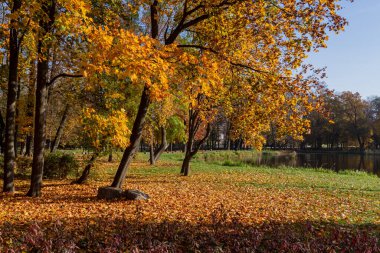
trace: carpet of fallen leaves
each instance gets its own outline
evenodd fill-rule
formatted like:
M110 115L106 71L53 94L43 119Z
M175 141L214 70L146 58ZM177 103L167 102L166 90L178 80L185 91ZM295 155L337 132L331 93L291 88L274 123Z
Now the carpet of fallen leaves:
M125 188L141 190L149 194L151 199L147 201L112 201L98 200L96 196L98 187L107 185L111 179L110 175L101 173L101 180L91 180L85 185L71 185L69 181L45 181L42 198L29 198L24 196L29 182L17 180L17 193L13 195L0 194L0 252L172 252L361 252L379 252L380 218L378 191L351 191L346 189L315 187L307 182L315 180L309 176L298 177L277 172L273 174L260 171L243 171L225 170L193 173L190 177L177 176L178 164L163 161L157 168L165 168L165 173L143 173L150 168L144 164L135 164L127 180ZM111 166L104 163L96 170L101 170L103 166ZM308 187L298 187L304 184Z

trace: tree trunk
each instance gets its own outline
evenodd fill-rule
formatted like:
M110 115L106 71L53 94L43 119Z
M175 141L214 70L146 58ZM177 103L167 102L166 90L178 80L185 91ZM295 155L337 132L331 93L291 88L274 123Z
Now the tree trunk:
M189 175L190 167L190 162L192 158L191 153L186 153L185 157L182 164L181 172L184 176L188 176Z
M108 162L113 162L113 152L111 148L108 158Z
M18 33L15 27L17 23L17 19L11 19L10 37L9 60L9 72L8 87L7 102L6 115L5 138L4 168L3 183L3 192L14 192L14 171L16 162L15 161L15 149L14 145L15 129L16 104L17 96L18 66L19 58L19 44ZM21 8L21 0L13 0L12 14L16 12Z
M149 152L150 156L149 163L150 161L150 165L155 165L154 149L154 144L152 139L150 142L150 148Z
M0 111L0 152L3 153L4 153L4 142L3 138L4 140L5 123L2 115Z
M134 155L138 150L142 135L142 133L146 115L150 104L149 89L145 84L142 94L137 115L135 121L133 125L132 132L130 138L130 144L125 150L117 171L113 181L111 187L121 188L128 170L129 166L131 163ZM155 0L150 7L151 13L151 36L153 39L157 39L159 29L158 28L158 11L157 13L158 0Z
M81 184L85 183L88 179L88 177L90 173L91 169L93 166L95 162L99 155L99 153L94 153L91 158L90 160L83 171L81 177L71 183L74 184Z
M47 33L51 31L52 26L54 22L56 6L56 0L52 0L42 5L42 9L48 16L50 20L40 20L39 25L42 30L39 36L40 40L39 40L37 49L39 57L37 65L37 76L36 99L34 129L34 141L33 158L31 180L31 184L27 196L33 197L37 197L41 195L42 180L43 174L44 158L46 119L47 95L47 78L49 66L49 61L48 61L51 45L43 45L43 41L41 39L45 37Z
M27 156L31 156L32 146L32 139L33 139L31 135L27 135L26 140L26 148L25 155Z
M112 184L111 187L121 188L125 178L129 166L132 161L133 157L137 150L139 146L141 139L144 124L146 115L150 104L149 92L147 86L145 86L142 94L140 103L137 115L133 126L132 131L130 138L130 144L125 150L117 171Z
M17 105L19 101L21 90L20 81L19 79L17 87L16 100L16 108L15 125L15 129L14 136L15 134L14 140L15 156L17 159L18 153L18 151L17 153L19 143L18 142L18 136L19 126L18 122L19 114L19 110Z
M183 176L188 176L190 171L190 162L193 156L198 152L202 145L206 142L210 135L211 131L211 126L209 122L207 125L206 133L203 139L202 139L197 142L199 143L195 143L195 136L200 127L202 122L200 118L199 117L199 112L195 110L191 109L189 111L189 121L188 128L189 126L188 135L188 140L186 146L185 158L184 158L181 169L181 174L185 175Z
M159 147L154 151L153 160L154 163L158 161L158 160L162 154L168 147L169 146L166 139L166 131L165 127L162 127L160 128L161 132L161 143Z
M54 153L57 149L58 148L65 124L67 120L68 116L69 109L69 105L67 104L66 106L63 114L58 128L56 133L55 137L51 146L51 153Z

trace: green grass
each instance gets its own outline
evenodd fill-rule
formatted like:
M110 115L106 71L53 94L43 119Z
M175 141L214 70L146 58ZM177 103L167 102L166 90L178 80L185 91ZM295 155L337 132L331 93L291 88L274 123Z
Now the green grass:
M219 153L214 151L209 154L205 152L198 155L193 160L191 164L191 175L210 174L226 175L231 174L241 174L247 178L239 182L233 182L238 185L245 186L271 188L282 189L291 188L330 189L328 190L371 192L380 194L380 177L362 172L349 170L336 172L324 169L280 167L276 168L261 166L253 166L232 158L238 156L242 157L253 156L258 153L250 151L236 152L232 151L228 152L223 151ZM164 153L156 166L148 166L148 154L140 153L136 155L135 162L140 163L129 170L129 176L137 175L142 176L146 176L158 174L169 174L178 175L180 170L183 154L179 152L177 153ZM114 175L118 163L116 162L108 166L101 165L102 172L110 176ZM261 182L255 181L255 175L266 179ZM245 180L251 178L251 181Z

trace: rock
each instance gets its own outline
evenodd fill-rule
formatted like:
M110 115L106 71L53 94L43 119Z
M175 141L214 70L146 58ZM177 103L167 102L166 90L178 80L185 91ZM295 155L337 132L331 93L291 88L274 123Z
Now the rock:
M128 200L146 200L150 198L148 194L142 192L137 190L127 190L123 192L124 197Z
M97 197L100 199L112 200L113 199L118 199L122 198L124 194L123 193L122 189L114 187L102 187L98 189L98 193Z

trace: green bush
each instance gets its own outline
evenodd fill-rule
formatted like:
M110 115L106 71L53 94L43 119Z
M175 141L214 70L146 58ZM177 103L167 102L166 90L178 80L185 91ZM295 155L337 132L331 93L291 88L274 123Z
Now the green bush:
M62 179L67 178L68 175L74 172L75 172L78 167L78 163L75 159L74 155L70 154L64 154L55 153L51 154L48 154L46 158L45 157L44 170L44 178L53 179Z
M243 164L241 161L237 161L225 160L222 164L222 166L236 167L240 167L244 165Z
M32 164L32 157L20 156L19 155L16 159L16 164L17 164L16 168L16 172L18 175L25 176L29 175L31 170Z

